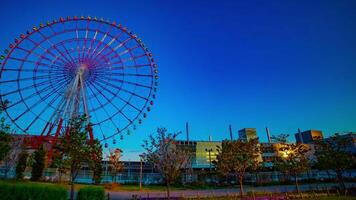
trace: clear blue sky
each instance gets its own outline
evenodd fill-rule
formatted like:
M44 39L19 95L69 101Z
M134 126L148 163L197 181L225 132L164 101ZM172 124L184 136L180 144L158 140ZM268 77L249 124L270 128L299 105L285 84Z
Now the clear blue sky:
M191 129L191 138L196 140L207 139L210 134L216 141L228 137L228 124L232 124L235 137L238 128L255 127L262 141L266 140L264 128L268 126L273 134L286 133L293 134L298 129L320 129L327 135L342 131L356 131L356 2L352 0L288 1L132 1L97 1L5 1L1 3L0 12L1 21L0 46L4 49L15 37L41 22L62 16L87 15L97 16L123 23L139 35L152 51L159 66L160 84L156 102L148 117L134 133L118 144L126 153L126 159L136 159L135 155L140 148L141 141L158 126L164 126L173 131L184 130L185 122L189 121Z

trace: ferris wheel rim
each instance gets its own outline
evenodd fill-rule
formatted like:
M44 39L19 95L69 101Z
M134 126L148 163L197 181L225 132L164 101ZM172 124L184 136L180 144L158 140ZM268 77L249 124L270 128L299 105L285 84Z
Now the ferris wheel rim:
M6 55L1 64L0 77L0 82L1 82L5 67L8 60L13 51L18 48L19 44L32 35L41 30L47 27L52 26L56 24L77 21L88 21L92 20L101 24L105 24L111 27L117 27L121 32L131 35L135 35L126 28L121 26L121 24L117 25L108 21L93 19L89 18L91 17L86 18L82 17L78 18L77 17L71 18L60 18L58 22L56 20L45 25L41 24L39 28L35 27L30 31L27 32L27 35L21 34L20 36L20 40L16 39L14 44L9 44L10 50L6 50ZM102 140L105 140L119 134L133 124L133 122L142 117L142 113L146 111L143 110L150 108L153 104L153 99L155 99L155 95L157 83L158 75L157 77L156 66L157 66L152 56L152 53L145 48L143 44L137 36L132 38L138 43L140 48L144 51L149 61L152 76L151 83L151 87L147 99L142 107L141 112L132 119L132 122L128 123L124 128L117 132L108 136L103 138ZM10 114L5 110L6 114L14 123L19 129L27 133L27 130L25 130L20 126L16 123L16 119L13 119ZM30 106L27 105L24 99L21 95L21 102L24 103L29 111L31 111ZM129 105L130 100L125 103L120 111L126 106L130 106ZM3 102L5 97L0 91L0 98ZM18 89L24 89L19 86L19 81L17 81ZM100 125L101 121L100 123L93 123L93 125ZM22 62L21 67L25 64ZM99 107L96 109L100 109L103 107ZM131 99L133 94L132 93L130 97ZM125 83L123 81L121 84ZM122 90L117 90L120 92ZM29 52L28 57L30 53ZM37 92L37 86L36 89Z

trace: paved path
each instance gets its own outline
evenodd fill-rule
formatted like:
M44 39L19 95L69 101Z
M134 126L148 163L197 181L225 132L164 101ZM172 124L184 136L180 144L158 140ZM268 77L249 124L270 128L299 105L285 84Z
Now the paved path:
M172 197L195 197L218 196L235 195L239 195L239 189L235 188L229 188L225 189L201 190L180 190L172 191L171 194ZM147 192L131 191L113 192L109 191L110 199L115 200L125 200L132 199L133 194L143 198L149 197L162 198L166 196L166 191L153 191ZM244 186L245 192L253 191L272 192L280 193L278 192L290 192L295 191L295 185L281 185L279 186L260 186L258 187ZM329 183L325 184L312 184L300 185L300 191L320 190L337 186L337 184ZM346 187L355 187L356 183L348 183Z

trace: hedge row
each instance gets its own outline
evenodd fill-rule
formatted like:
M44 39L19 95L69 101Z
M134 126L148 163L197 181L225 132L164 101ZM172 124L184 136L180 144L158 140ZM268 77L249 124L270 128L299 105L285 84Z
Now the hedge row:
M68 193L65 187L59 186L33 184L29 183L6 183L0 182L0 199L13 200L67 200L68 198Z
M82 188L78 191L77 200L105 200L105 195L104 188L100 187L96 187L91 186Z

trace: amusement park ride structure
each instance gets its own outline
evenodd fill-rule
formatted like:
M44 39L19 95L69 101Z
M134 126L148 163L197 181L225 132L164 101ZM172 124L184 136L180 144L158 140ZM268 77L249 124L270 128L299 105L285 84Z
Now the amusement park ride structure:
M0 97L2 102L6 100L10 102L5 111L8 117L22 133L33 134L37 135L34 146L39 145L49 138L52 146L56 144L58 137L66 133L70 120L77 116L87 115L88 138L92 140L97 139L105 143L105 147L108 147L107 140L112 140L114 144L118 135L122 140L124 134L129 134L131 129L136 129L136 123L140 124L152 107L157 85L157 66L151 53L142 41L136 35L120 24L96 18L74 16L51 21L33 28L13 41L0 57Z

